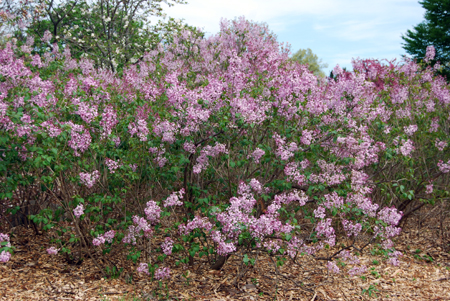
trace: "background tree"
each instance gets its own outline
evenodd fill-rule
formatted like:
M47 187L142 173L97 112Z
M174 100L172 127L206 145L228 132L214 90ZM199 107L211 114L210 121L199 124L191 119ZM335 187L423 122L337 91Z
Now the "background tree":
M449 78L450 72L450 0L424 0L419 2L426 11L425 16L425 20L421 23L415 26L413 30L408 30L405 35L402 35L402 39L406 42L402 44L407 53L420 61L423 61L426 51L427 46L434 45L436 52L435 58L432 64L439 60L442 67L439 72Z
M158 21L155 25L150 24L149 16L165 17L160 2L166 2L169 6L178 3L185 3L185 0L174 0L170 2L159 0L99 0L91 2L80 0L73 0L56 2L52 0L45 3L44 15L34 19L25 31L16 30L16 36L22 43L26 42L27 37L32 36L35 41L35 50L44 52L47 47L52 48L54 43L58 43L59 47L69 46L73 57L78 58L82 56L93 60L97 67L109 68L115 71L130 63L134 63L142 57L145 51L153 49L163 40L172 35L171 31L176 31L187 26L176 20L172 19ZM48 30L52 35L51 41L47 42L40 41Z
M292 60L297 61L301 64L307 64L310 71L314 73L317 76L325 77L325 73L321 70L324 68L328 68L328 64L322 62L322 60L318 58L318 56L312 52L313 51L309 48L305 49L301 49L296 52L292 57Z

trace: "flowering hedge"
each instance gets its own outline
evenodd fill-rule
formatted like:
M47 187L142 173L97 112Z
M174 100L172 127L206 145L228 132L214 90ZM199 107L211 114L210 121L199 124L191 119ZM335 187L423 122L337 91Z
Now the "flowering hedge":
M346 72L337 66L333 72L335 79L316 78L307 68L289 60L289 53L264 26L256 25L241 18L231 22L223 21L218 34L205 39L198 33L184 31L170 43L162 44L119 74L97 68L87 59L73 60L67 47L61 52L55 44L53 51L42 56L32 53L33 40L18 48L13 42L0 51L0 169L2 178L0 200L17 211L32 197L40 209L28 216L38 231L54 228L54 246L46 251L51 254L63 253L75 260L70 250L77 246L82 248L81 256L97 257L110 252L128 252L128 258L139 264L138 270L158 279L170 277L170 266L155 264L172 255L178 263L193 264L204 255L211 262L238 253L246 263L256 264L255 250L277 256L315 255L320 249L328 250L327 263L331 272L340 270L333 261L336 256L353 265L350 274L364 273L355 255L371 243L378 243L393 265L398 263L392 239L401 231L397 225L405 214L447 195L450 160L447 149L450 94L445 79L433 76L433 68L419 66L414 61L380 63L372 60L354 60L354 72Z

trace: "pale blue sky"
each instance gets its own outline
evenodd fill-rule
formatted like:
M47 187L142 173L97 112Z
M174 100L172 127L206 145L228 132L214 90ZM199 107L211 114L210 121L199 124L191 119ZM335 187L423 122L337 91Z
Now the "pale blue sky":
M291 43L291 51L294 52L301 48L311 48L329 67L323 70L327 73L337 64L351 69L351 57L386 59L400 58L405 52L401 46L402 40L401 35L422 21L425 11L416 0L269 0L189 0L187 5L176 5L165 10L168 16L185 19L188 24L199 27L210 34L217 33L219 29L219 23L221 18L233 19L239 16L244 16L248 19L258 22L266 22L271 30L278 36L278 41Z

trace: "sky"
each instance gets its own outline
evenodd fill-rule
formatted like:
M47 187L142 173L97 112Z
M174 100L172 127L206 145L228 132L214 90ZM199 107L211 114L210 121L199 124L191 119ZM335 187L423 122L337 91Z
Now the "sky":
M164 9L168 16L179 19L184 19L186 23L203 29L208 35L218 33L221 18L232 19L241 16L256 22L265 22L277 36L279 42L289 43L293 53L300 49L310 48L329 67L323 69L327 75L337 64L352 71L351 58L400 59L402 55L406 54L402 47L401 35L414 26L423 21L425 11L416 0L274 0L187 0L189 4L179 5Z

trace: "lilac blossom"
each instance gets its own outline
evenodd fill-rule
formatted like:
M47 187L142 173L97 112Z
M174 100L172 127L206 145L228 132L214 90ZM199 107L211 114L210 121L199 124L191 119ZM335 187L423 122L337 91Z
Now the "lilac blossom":
M105 159L105 164L106 164L110 172L111 173L115 173L116 170L121 167L121 163L120 165L119 162L113 160L108 158Z
M259 148L256 148L249 156L248 154L248 158L252 158L253 159L255 163L259 163L262 156L264 156L265 152L265 151Z
M98 236L100 237L94 238L92 242L94 246L99 246L105 243L105 238L102 236Z
M148 265L147 263L140 263L138 269L137 267L137 272L142 273L149 274L149 270Z
M353 222L344 219L342 222L343 227L346 232L348 237L352 236L352 235L356 237L361 231L362 230L362 226L361 223L355 222L357 223L351 223Z
M56 255L60 249L58 249L54 247L51 247L46 250L49 255Z
M160 280L162 280L170 278L170 269L166 267L162 267L164 268L158 268L155 272L155 276L154 274L155 279Z
M184 204L179 200L182 199L185 192L184 188L183 188L178 192L173 192L164 202L164 207L173 206L180 206Z
M72 128L71 133L71 138L68 143L68 144L74 151L74 155L76 156L80 156L80 152L82 153L86 151L89 147L92 140L91 136L88 130L85 129L84 126L71 123L70 123Z
M138 119L136 123L130 123L128 127L129 132L132 137L136 133L141 142L142 140L143 142L147 141L147 135L149 134L149 130L147 124L147 122L143 119Z
M194 143L190 142L185 142L183 146L183 149L188 152L192 154L195 153L196 149L196 147Z
M85 209L83 204L79 204L73 211L74 216L78 218L85 213L84 212Z
M446 173L450 172L450 160L446 163L445 163L441 160L440 159L437 165L439 169L442 173Z
M447 141L441 141L440 139L436 138L435 144L436 148L438 148L439 151L443 151L447 146L448 145Z
M147 219L151 224L155 224L159 222L161 212L161 208L159 207L155 201L151 200L152 201L147 202L146 207L144 210Z
M404 127L404 132L405 130L406 135L411 136L418 130L418 126L416 125L409 125Z
M92 188L97 180L99 179L100 175L99 171L97 170L96 170L91 173L83 173L83 172L79 174L81 182L86 186L89 188Z
M399 148L399 152L404 156L409 156L414 149L413 143L409 138L408 140L404 140L403 139L402 144Z
M0 243L4 242L8 242L5 245L5 247L11 247L10 240L10 238L8 234L6 234L0 233Z
M435 132L437 132L439 127L439 119L436 117L432 119L429 131L430 133Z
M348 271L349 275L354 276L360 275L366 272L367 271L367 267L363 265L363 266L358 267L354 267Z
M100 126L103 128L102 137L104 138L110 135L111 135L113 128L117 125L118 121L116 112L112 106L107 106L102 114L102 118L100 122Z
M89 106L88 104L84 102L80 102L79 104L78 102L78 110L75 112L87 123L91 123L98 115L98 111L97 106L93 105L94 106Z
M424 61L428 63L429 62L434 59L435 55L435 50L434 46L430 45L431 46L427 46L426 51L426 53Z
M430 184L426 185L426 192L424 193L429 194L433 193L433 184Z
M6 263L7 262L10 260L11 255L10 253L6 251L2 251L0 255L0 262Z
M172 253L173 245L174 241L169 237L166 237L164 242L161 245L162 250L165 255L171 255Z
M393 207L391 208L386 208L388 207L384 208L378 213L378 219L379 219L390 225L394 226L398 224L398 223L402 217L402 212Z
M216 142L215 146L206 145L200 152L200 156L198 157L197 158L196 162L197 162L193 167L193 172L196 174L200 173L201 171L206 169L209 163L209 158L207 157L215 157L219 155L221 153L228 153L228 152L225 145L220 143Z
M336 273L336 274L340 272L340 270L338 266L336 265L337 264L331 261L328 261L327 263L327 267L328 271L332 273Z

